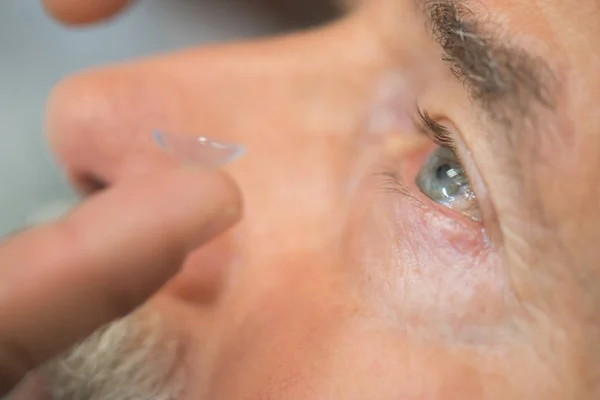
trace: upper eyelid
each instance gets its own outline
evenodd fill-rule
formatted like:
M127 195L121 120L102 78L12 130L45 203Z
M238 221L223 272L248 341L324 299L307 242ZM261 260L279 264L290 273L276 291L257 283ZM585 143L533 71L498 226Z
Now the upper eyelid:
M417 105L417 109L418 121L414 122L422 134L427 136L440 146L446 146L452 150L456 158L462 167L477 197L478 204L484 213L483 216L483 221L487 229L497 225L497 214L495 204L493 200L489 195L487 182L480 172L480 169L472 155L469 147L462 138L460 131L446 128L445 126L437 122L430 114L423 110ZM502 237L502 233L497 233L497 226L492 230L496 232L494 236Z
M432 139L437 145L449 148L453 153L456 159L463 168L466 175L471 183L474 181L471 169L471 162L466 163L469 151L463 143L463 142L459 145L456 138L459 134L453 132L433 119L428 112L420 108L417 103L416 108L419 121L416 121L416 125L419 129L421 133Z

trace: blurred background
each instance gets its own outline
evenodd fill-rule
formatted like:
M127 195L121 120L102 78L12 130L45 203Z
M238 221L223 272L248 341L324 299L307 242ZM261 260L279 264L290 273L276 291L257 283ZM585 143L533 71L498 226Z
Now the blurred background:
M38 0L1 0L0 6L0 139L0 238L39 217L76 199L55 163L48 149L44 135L44 110L47 97L53 86L69 73L88 67L174 49L200 45L204 43L267 35L321 24L334 16L334 9L327 0L140 0L125 14L107 23L89 28L72 29L60 26L46 16Z

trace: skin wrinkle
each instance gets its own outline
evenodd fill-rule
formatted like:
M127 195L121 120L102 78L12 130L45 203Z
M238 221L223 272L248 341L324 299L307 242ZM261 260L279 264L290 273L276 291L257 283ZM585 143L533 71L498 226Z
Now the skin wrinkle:
M496 92L506 90L506 88L499 85L497 87L493 87L487 91L492 91L492 89ZM405 295L407 294L408 284L409 279L403 278L405 279L401 280L405 283L403 284L404 288ZM402 259L406 266L410 265L411 263L406 261L406 257L400 257L396 259ZM415 262L411 264L418 265L423 265L427 260L421 260L421 262ZM466 30L464 27L462 31L464 37L469 37L469 33L465 34ZM474 40L479 40L477 36L470 34L470 38ZM540 96L540 102L544 103L544 98ZM499 63L494 63L494 68L498 67ZM539 95L540 92L535 92L534 90L533 95ZM412 254L418 254L418 252L413 250ZM406 252L410 254L412 252L408 251ZM497 74L498 76L497 71L493 71ZM507 71L512 72L510 69ZM521 77L518 74L517 77ZM515 89L512 86L511 89ZM515 98L511 99L512 100Z
M561 135L551 134L559 122L555 113L560 86L556 75L547 63L527 51L524 46L530 42L535 42L537 48L539 40L519 38L518 44L507 44L515 41L500 32L508 31L488 18L489 11L474 13L465 4L475 4L467 0L426 0L420 5L428 19L428 24L434 38L443 49L446 61L450 63L452 72L463 84L472 99L485 113L479 118L482 125L488 125L487 129L495 133L489 140L498 141L498 146L507 147L512 151L506 153L507 160L503 165L504 173L511 177L518 189L515 193L519 195L531 221L536 221L545 229L552 229L551 218L547 215L538 185L529 182L535 173L531 166L541 162L551 162L550 153L539 144Z
M541 127L542 114L544 127L554 118L546 112L555 109L555 80L549 67L540 59L534 57L519 48L497 43L498 27L486 18L484 25L487 27L483 30L477 16L458 1L440 1L432 0L425 3L434 37L446 54L445 59L450 63L453 74L464 83L465 87L475 102L481 105L491 123L491 130L500 133L494 140L500 140L500 144L504 146L508 145L514 154L509 154L510 160L505 165L504 169L520 188L518 192L528 194L523 196L523 202L530 203L526 208L531 211L531 220L540 221L545 227L547 219L543 213L542 201L539 197L539 191L533 190L533 186L527 183L529 176L525 176L525 166L542 159L543 154L537 144L540 140L535 133L550 131ZM485 124L485 119L481 117L481 124Z
M427 300L426 308L437 311L441 315L457 321L461 319L460 308L449 308L447 300L454 297L460 292L462 296L468 296L473 289L467 282L475 282L470 275L475 272L466 266L450 265L446 271L437 273L426 266L433 265L448 265L447 256L441 253L436 256L436 261L432 261L427 257L420 257L415 259L415 255L423 253L419 248L412 246L413 240L406 240L407 236L411 236L414 231L409 225L404 226L404 219L392 217L388 219L393 222L387 230L391 231L390 237L400 237L405 238L400 242L396 240L393 252L394 256L388 257L390 263L403 273L398 276L392 276L385 280L389 285L383 291L387 293L393 293L389 286L390 282L400 282L404 299L397 302L401 304L407 304L407 310ZM479 342L484 343L494 340L506 340L510 329L502 332L493 339L491 334L500 324L495 324L480 326L467 324L463 327L456 323L452 324L442 323L441 329L434 333L435 328L429 324L421 327L421 322L412 319L418 315L411 311L412 318L403 311L397 315L400 323L407 329L412 326L414 334L425 335L432 339L447 341L450 346L459 343L474 345ZM440 274L444 276L445 283L435 282L426 287L422 287L430 279ZM435 241L444 239L444 235L433 229L429 234L434 237ZM406 234L393 234L395 224L399 224L402 231L406 230ZM391 189L384 185L383 192L393 194L398 191L394 185ZM443 229L460 230L460 224L451 224ZM478 256L475 264L487 265L488 261ZM436 249L431 249L425 253L437 254ZM432 213L426 207L423 212ZM471 270L464 275L462 270ZM425 290L424 294L420 294L419 290ZM402 180L396 176L397 181ZM465 290L460 290L463 285Z
M382 257L393 267L384 268L385 273L384 286L380 287L376 296L382 299L382 293L397 294L395 304L401 305L395 314L399 324L407 332L434 341L441 341L450 346L475 346L483 350L486 344L508 342L514 328L503 319L497 320L496 311L485 307L480 310L486 322L471 322L457 302L468 304L472 302L480 295L481 283L486 281L487 272L483 265L493 265L493 261L481 254L476 257L482 268L476 269L470 268L468 264L452 264L458 257L452 254L458 249L446 249L444 231L460 231L463 226L433 217L427 225L432 224L427 233L439 248L423 249L416 245L425 233L414 229L415 224L411 217L406 218L400 209L400 216L379 216L383 224L378 229L391 238L403 238L403 240L394 240L394 246L383 253ZM395 197L383 190L382 195L392 201ZM498 287L493 289L503 291L502 279L497 280ZM436 315L432 321L429 317L423 319L420 315L431 315L432 312ZM416 204L405 198L410 207L421 208ZM431 210L425 209L421 211L430 214ZM500 296L511 302L510 297ZM380 209L388 209L383 203ZM442 269L433 266L445 265Z
M527 282L520 282L521 286L532 288L541 285L547 289L539 290L540 294L558 282L570 281L577 287L582 288L582 294L589 293L594 296L595 288L586 288L590 282L597 281L591 276L584 273L590 269L567 269L562 266L578 264L577 257L572 257L568 239L570 235L560 235L567 219L565 214L557 213L555 209L548 209L548 204L539 194L548 195L548 187L545 175L541 174L540 167L545 168L548 174L558 163L553 148L558 148L557 143L547 142L552 138L560 139L563 152L571 146L563 142L570 139L568 135L552 133L557 130L554 125L548 124L542 130L546 134L539 138L543 140L529 147L536 151L536 156L518 164L526 177L521 183L520 197L525 208L533 212L528 219L529 224L524 225L520 216L516 217L517 221L509 226L505 223L504 236L512 243L510 261L513 266L524 271L530 270L530 266L541 262L534 254L556 254L555 260L546 263L545 268L535 271ZM557 332L567 328L563 325L573 318L573 315L584 311L581 304L565 303L564 298L557 295L562 291L554 291L558 294L540 302L536 292L530 294L529 299L521 299L523 305L532 320L541 325L544 319L550 317L556 319L551 324ZM596 305L586 311L593 315L598 313ZM571 126L567 129L562 129L562 133L570 133L575 128ZM557 364L556 360L549 362L545 356L546 363ZM571 204L568 209L573 210L578 209ZM577 174L574 174L572 182L577 180ZM530 126L527 130L531 131L536 127ZM585 199L583 192L578 198ZM559 190L564 191L564 186ZM569 290L567 285L564 290Z
M573 354L581 353L575 364L587 365L586 357L598 352L591 346L598 346L584 336L597 337L597 327L598 301L594 299L597 286L589 283L598 282L596 278L585 273L593 268L565 268L565 266L583 265L581 256L573 254L574 245L568 241L574 234L563 235L565 225L570 221L567 212L579 221L581 210L586 206L574 206L574 199L590 199L585 193L576 194L565 186L565 182L592 181L584 179L581 171L575 171L570 179L560 178L568 167L582 165L573 163L567 155L572 156L572 137L575 127L564 113L564 109L559 109L553 120L561 123L546 123L537 129L545 133L536 140L530 139L528 147L535 151L534 157L525 158L519 164L523 177L519 198L523 208L530 211L529 217L515 216L515 222L509 225L504 222L504 235L510 244L509 262L525 276L520 277L517 294L527 291L527 297L518 296L528 320L528 330L533 326L543 326L555 334L547 339L555 344L544 345L537 339L537 355L550 369L558 381L563 381L570 367L565 367L564 358L568 357L565 353L555 354L553 348L564 349L577 331L582 333L581 338L573 342L580 348L572 348ZM556 203L546 201L552 196L548 182L548 176L557 175L552 181L558 185L557 199L562 198L562 194L568 191L573 195L563 212L557 212ZM592 369L578 374L589 382L597 382L598 369ZM596 318L596 322L589 323L589 329L577 325L588 318ZM580 152L579 159L594 160L598 157L585 157ZM565 386L575 389L577 383L565 382ZM592 222L595 211L587 210ZM567 93L563 93L561 99L573 98ZM539 336L539 331L530 332L531 337ZM531 125L524 130L533 131L536 127ZM543 268L530 268L543 263ZM573 293L574 288L579 288L579 293ZM590 165L589 171L598 170ZM557 166L561 166L562 171L556 170ZM539 257L544 254L554 257ZM564 36L559 32L559 40Z

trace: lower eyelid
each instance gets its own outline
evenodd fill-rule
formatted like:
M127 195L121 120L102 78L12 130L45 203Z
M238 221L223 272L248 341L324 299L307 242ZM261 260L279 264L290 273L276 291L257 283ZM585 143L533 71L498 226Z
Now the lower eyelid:
M409 202L424 215L429 215L434 216L436 220L451 222L455 227L461 226L465 229L471 229L480 227L481 222L476 222L445 206L428 199L418 191L417 193L416 185L411 185L402 181L402 177L395 173L383 172L380 175L380 189L383 193L395 196L395 203L399 204L404 203L405 207ZM404 198L408 202L401 202Z

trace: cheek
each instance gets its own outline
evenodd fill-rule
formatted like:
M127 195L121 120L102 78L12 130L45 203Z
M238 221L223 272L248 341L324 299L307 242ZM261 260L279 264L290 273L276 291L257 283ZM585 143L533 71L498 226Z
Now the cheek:
M458 394L459 398L470 399L484 398L482 381L483 369L475 367L475 358L466 353L457 354L446 347L419 340L412 340L401 330L391 328L383 322L366 318L368 319L356 321L351 330L349 328L336 344L337 348L336 356L332 361L333 366L332 370L341 372L332 377L332 385L339 387L337 395L326 398L362 399L373 398L373 388L377 388L377 399L404 399L408 400L427 399L440 399L447 398L449 393Z
M502 326L506 315L507 283L497 255L486 242L486 237L482 229L445 212L432 203L421 204L401 193L388 193L370 183L361 188L354 204L353 213L347 228L347 251L354 266L363 295L370 299L370 304L376 311L404 328L418 331L420 335L440 336L454 340L485 340L497 326Z
M278 260L271 259L270 271L275 271L268 276L264 275L250 287L246 286L234 291L222 304L217 341L219 349L208 398L233 399L284 399L337 398L320 396L320 389L331 375L331 358L335 356L336 344L341 332L356 312L357 303L349 293L343 274L331 274L331 270L341 271L340 266L329 264L317 257L299 255L292 260L285 256Z
M234 267L238 262L240 256L235 237L235 231L231 231L213 240L206 245L190 254L184 263L182 271L170 282L166 289L168 294L198 307L209 306L219 299L223 291L227 286L229 278L234 271Z
M403 200L394 205L387 205L381 208L392 210L389 217L380 222L388 225L390 250L386 252L386 266L389 272L392 300L396 303L401 316L410 324L431 327L441 324L449 323L456 332L492 325L501 320L504 313L503 303L506 284L498 259L485 242L485 237L480 229L472 230L436 211L427 210L410 200Z

